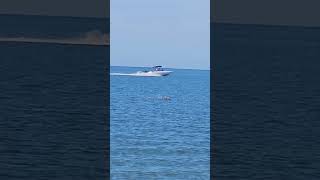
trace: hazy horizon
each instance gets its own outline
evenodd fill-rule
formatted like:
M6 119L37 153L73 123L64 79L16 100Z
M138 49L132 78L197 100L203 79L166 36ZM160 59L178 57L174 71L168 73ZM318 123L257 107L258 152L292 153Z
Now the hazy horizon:
M211 6L211 20L215 22L225 23L240 24L254 24L263 25L298 26L319 27L320 25L319 13L318 9L319 5L319 1L315 0L307 0L303 1L293 0L284 0L280 1L276 0L262 0L258 1L252 0L244 0L240 1L228 0L221 1L214 1L210 4Z
M210 67L208 68L199 69L197 68L191 68L185 67L187 68L171 67L167 67L163 66L164 69L176 69L191 70L203 70L210 71ZM137 68L152 68L153 66L134 66L118 65L110 65L110 67L122 67ZM157 65L153 65L155 66Z

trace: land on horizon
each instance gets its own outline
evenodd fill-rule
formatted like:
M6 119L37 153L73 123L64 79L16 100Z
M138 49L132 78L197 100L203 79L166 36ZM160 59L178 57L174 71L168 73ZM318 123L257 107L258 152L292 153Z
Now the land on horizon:
M77 17L63 16L41 15L6 14L0 14L0 21L4 23L2 23L2 27L0 31L0 42L11 42L34 43L66 44L81 45L108 46L110 45L110 36L109 38L110 27L109 18L93 17Z

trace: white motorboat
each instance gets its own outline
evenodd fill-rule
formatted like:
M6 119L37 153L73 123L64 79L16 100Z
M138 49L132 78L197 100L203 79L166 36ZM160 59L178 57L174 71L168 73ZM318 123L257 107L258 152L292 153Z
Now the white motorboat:
M169 75L172 71L167 71L162 68L162 66L154 66L151 71L139 71L135 74L137 75L140 76L165 76Z

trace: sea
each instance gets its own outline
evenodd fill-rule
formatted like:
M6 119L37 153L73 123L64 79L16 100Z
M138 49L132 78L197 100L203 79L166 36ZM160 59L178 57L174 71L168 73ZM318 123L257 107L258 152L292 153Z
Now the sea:
M320 84L320 77L319 73L320 65L320 28L291 26L247 25L212 23L211 28L212 86L211 90L212 102L212 124L211 128L212 138L212 177L219 180L240 179L288 179L292 180L299 179L320 179Z
M110 149L111 179L209 179L209 160L212 164L211 176L216 179L320 179L320 88L319 84L320 54L320 29L308 27L222 24L211 24L211 71L174 69L172 74L166 77L109 76L109 71L115 73L132 73L145 68L113 67L109 68L110 48L106 46L25 42L0 42L0 179L28 179L32 180L45 179L108 179L109 161L108 143L109 139L109 110L110 112ZM37 16L0 15L0 38L25 38L42 39L86 38L88 32L97 32L108 33L109 20L102 19Z
M0 179L20 180L25 179L35 180L50 179L68 180L73 179L99 179L104 180L108 178L108 142L109 138L108 125L108 92L109 46L78 45L28 42L0 42L0 153ZM38 16L0 15L0 38L17 37L40 39L62 39L72 37L83 38L86 33L94 30L108 33L109 21L101 19Z
M158 77L148 77L122 76L114 75L110 76L110 141L111 179L115 180L134 179L209 179L210 173L210 70L174 69L167 69L174 72L168 76ZM142 67L123 67L111 66L110 73L133 73L143 70L148 70L148 68Z

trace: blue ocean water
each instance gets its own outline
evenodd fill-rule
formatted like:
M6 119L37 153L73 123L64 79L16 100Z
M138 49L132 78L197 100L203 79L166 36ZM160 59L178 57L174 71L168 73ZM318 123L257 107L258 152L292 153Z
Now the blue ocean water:
M85 179L106 179L108 170L107 155L108 144L107 117L107 99L108 95L106 90L107 84L109 61L109 46L64 45L41 43L0 42L1 59L0 66L0 179L28 179L32 180L43 179ZM0 36L9 36L13 34L28 36L46 37L51 36L60 37L71 32L72 27L81 27L86 25L81 18L48 17L0 16L2 26ZM62 26L44 28L51 23L46 21L56 22L54 24L65 24L65 34L62 31ZM92 19L89 24L101 24L99 20ZM27 26L23 23L19 25L24 20L35 26ZM87 31L80 28L73 28L79 33ZM9 22L17 24L11 26ZM30 32L40 32L34 34Z
M212 176L217 179L320 179L320 143L319 139L320 133L320 88L319 84L320 80L319 72L320 66L320 28L277 26L247 25L218 24L212 24L212 44L213 86L211 94L213 98L212 104L213 112L212 120L213 150L212 158L213 162Z
M193 70L171 69L173 72L171 75L163 77L148 77L114 76L110 76L110 102L111 124L110 128L111 168L111 179L209 179L210 159L210 114L209 110L210 104L209 94L210 86L210 71L202 70ZM111 67L111 73L133 73L140 70L144 70L146 68L118 67ZM162 97L170 97L172 100L167 100Z

